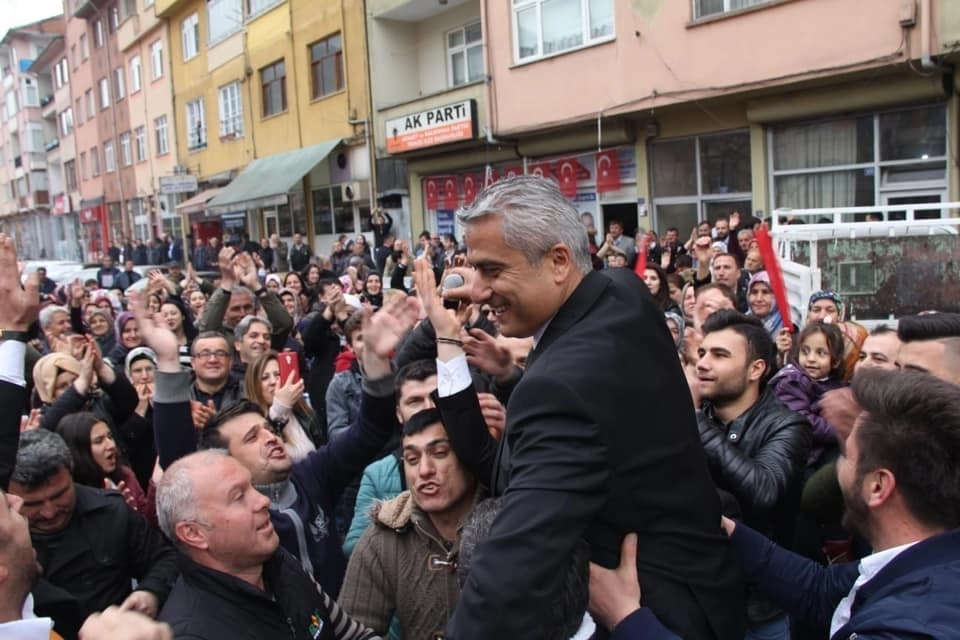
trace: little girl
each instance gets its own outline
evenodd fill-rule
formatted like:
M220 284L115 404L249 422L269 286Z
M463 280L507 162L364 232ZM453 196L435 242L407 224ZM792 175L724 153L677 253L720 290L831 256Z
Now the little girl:
M813 433L812 447L807 462L808 469L814 470L831 461L832 455L838 448L835 429L820 414L819 401L825 392L845 386L843 379L844 367L844 342L842 333L835 325L816 322L807 325L800 333L798 341L799 346L795 360L779 371L770 382L775 394L788 408L806 417L811 425Z

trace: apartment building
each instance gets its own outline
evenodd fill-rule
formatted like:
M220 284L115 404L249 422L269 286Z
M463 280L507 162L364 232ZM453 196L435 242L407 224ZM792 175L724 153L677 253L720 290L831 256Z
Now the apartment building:
M10 29L0 41L0 71L2 75L3 107L0 113L0 218L0 227L15 238L23 255L33 258L54 258L50 220L51 200L51 177L48 171L47 151L49 143L57 138L44 125L44 115L55 111L53 90L48 80L42 83L32 64L52 42L62 37L64 26L62 15Z
M309 0L157 0L156 13L168 21L171 37L170 58L174 91L175 128L180 172L197 178L198 191L177 206L195 237L205 239L213 235L249 233L253 238L275 233L288 240L299 231L322 249L339 233L358 233L369 224L371 169L366 43L363 1L354 0L322 5Z
M696 223L736 211L764 215L779 207L870 206L960 199L960 171L954 162L958 107L955 64L960 43L960 5L942 0L875 0L867 12L858 0L698 0L636 3L625 0L603 0L421 3L416 0L368 1L377 156L406 160L413 228L453 230L453 211L474 197L476 181L522 172L552 176L580 210L594 215L598 226L619 219L631 234L638 228L678 228L685 237Z

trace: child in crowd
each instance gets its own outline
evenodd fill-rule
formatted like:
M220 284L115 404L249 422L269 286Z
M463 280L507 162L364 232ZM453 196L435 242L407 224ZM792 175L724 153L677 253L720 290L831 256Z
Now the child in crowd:
M836 325L817 322L805 326L799 336L797 354L793 361L777 373L770 383L776 395L785 405L808 419L813 431L813 444L808 459L808 469L814 470L833 460L838 449L835 428L821 415L819 401L826 392L844 386L844 340L842 332Z

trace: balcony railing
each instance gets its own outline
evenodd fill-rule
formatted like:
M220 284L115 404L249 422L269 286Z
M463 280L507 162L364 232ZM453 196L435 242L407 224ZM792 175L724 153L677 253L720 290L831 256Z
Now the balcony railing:
M40 103L40 107L43 108L47 106L53 102L55 96L51 95L46 95L41 98Z
M60 146L60 142L58 138L54 138L54 139L47 141L45 145L45 150L48 152L58 148Z

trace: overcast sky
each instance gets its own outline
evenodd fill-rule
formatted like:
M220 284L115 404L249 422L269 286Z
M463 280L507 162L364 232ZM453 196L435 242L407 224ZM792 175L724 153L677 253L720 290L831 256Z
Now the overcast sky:
M12 28L62 13L64 8L61 0L0 0L0 37Z

